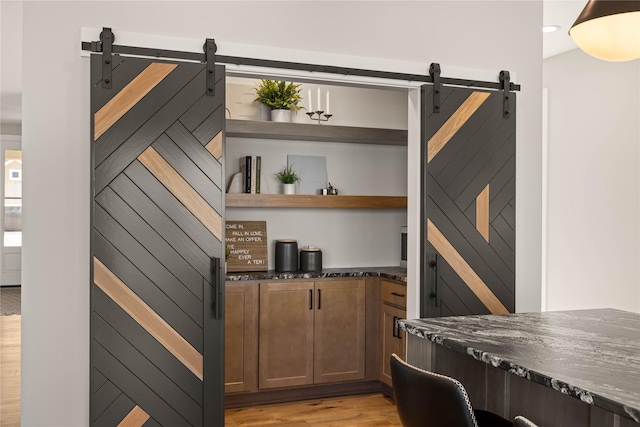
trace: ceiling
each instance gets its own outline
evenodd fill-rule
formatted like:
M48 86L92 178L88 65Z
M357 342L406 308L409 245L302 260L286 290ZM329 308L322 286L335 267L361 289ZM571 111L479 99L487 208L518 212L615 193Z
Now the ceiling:
M1 23L0 44L0 118L1 124L9 124L20 125L22 120L21 108L22 72L22 1L1 1L0 18ZM567 33L573 23L586 3L586 0L543 0L543 25L558 25L562 28L556 32L543 35L543 59L577 48Z

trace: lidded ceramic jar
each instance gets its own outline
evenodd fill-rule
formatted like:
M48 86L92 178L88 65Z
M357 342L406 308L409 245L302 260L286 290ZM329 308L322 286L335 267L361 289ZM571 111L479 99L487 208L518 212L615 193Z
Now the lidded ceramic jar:
M320 272L322 269L322 252L320 249L313 246L308 246L300 249L300 270L303 272Z

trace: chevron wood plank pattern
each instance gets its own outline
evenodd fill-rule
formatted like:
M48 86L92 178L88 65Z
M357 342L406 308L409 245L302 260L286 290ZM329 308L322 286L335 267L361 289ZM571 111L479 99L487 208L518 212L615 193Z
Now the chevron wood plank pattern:
M430 162L458 131L475 112L490 95L488 92L473 92L458 109L436 133L428 142L428 161Z
M152 310L123 283L96 258L94 262L94 279L96 284L132 317L190 369L201 381L203 377L202 357L192 346Z
M171 191L173 195L181 201L207 228L214 236L220 240L222 239L222 224L221 215L214 210L159 154L153 147L150 147L139 156L139 160L148 168L151 173Z
M150 417L146 412L136 405L118 425L118 427L139 427L143 426Z
M428 273L427 292L434 292L436 302L426 303L427 316L439 316L496 313L507 313L515 309L515 116L503 117L503 99L500 91L482 92L468 88L442 86L441 94L444 98L438 115L429 110L434 98L432 93L426 93L426 124L425 137L428 141L428 152L423 165L427 175L423 199L426 203L425 234L427 255L431 257L438 255L434 273Z
M178 66L176 64L156 63L152 63L128 85L108 102L105 106L95 113L94 124L94 139L96 140L135 105L161 81L172 71Z

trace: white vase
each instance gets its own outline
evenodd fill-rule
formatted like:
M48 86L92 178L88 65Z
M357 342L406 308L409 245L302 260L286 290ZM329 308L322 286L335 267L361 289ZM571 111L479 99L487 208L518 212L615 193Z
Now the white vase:
M283 183L283 194L296 194L295 185L295 183L287 184L288 183Z
M291 122L291 110L271 110L271 120L274 122Z

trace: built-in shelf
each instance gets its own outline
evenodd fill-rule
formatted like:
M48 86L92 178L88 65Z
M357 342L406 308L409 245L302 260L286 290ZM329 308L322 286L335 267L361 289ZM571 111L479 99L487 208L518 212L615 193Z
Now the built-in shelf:
M288 123L261 121L236 120L226 119L226 137L241 137L288 140L302 140L328 142L339 142L407 146L407 130L353 127L347 126L333 126L325 124L320 125L316 124Z
M360 208L369 209L407 209L407 196L361 196L339 195L293 195L271 194L226 193L226 208L241 208L339 208L356 209Z

